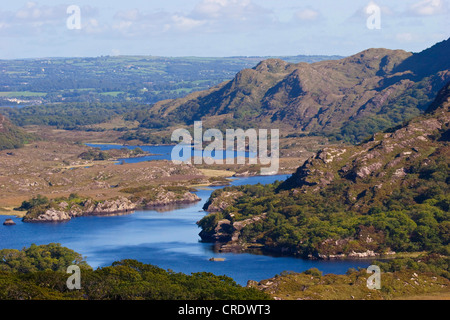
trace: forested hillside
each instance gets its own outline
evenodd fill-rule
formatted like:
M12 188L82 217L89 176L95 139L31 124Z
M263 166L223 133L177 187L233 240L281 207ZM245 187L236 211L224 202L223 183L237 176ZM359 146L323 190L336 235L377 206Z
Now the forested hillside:
M22 147L24 144L33 139L33 137L21 129L12 124L7 118L0 114L0 150L8 149L12 149Z

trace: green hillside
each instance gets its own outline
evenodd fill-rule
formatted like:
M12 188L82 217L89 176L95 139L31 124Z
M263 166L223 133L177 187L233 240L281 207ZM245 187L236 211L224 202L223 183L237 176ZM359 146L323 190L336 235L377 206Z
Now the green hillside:
M10 121L2 115L0 113L0 150L8 149L12 149L22 147L26 143L32 139L32 137L24 131L10 123Z

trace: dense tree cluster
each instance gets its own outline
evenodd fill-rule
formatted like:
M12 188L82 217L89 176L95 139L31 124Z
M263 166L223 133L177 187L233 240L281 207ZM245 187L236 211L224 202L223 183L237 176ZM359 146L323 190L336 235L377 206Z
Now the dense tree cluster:
M21 250L7 249L0 250L0 300L12 299L16 300L31 299L50 299L55 300L64 299L103 300L209 300L265 300L270 299L269 295L256 289L242 287L229 277L215 275L211 273L201 272L188 275L162 269L150 264L146 264L133 260L123 260L115 262L110 266L101 267L95 270L89 267L79 254L58 244L34 246ZM75 290L69 290L66 285L67 280L70 275L66 273L67 267L74 264L79 265L81 270L80 278L81 282L81 289Z
M20 148L25 144L37 138L10 123L1 113L0 115L0 150Z
M12 122L19 126L34 125L44 125L55 126L62 129L76 129L81 127L105 122L131 111L136 108L141 108L142 106L136 103L130 102L124 102L120 103L70 103L35 106L30 106L19 108L8 108L2 107L1 111L10 118Z
M86 270L90 268L82 256L78 253L57 243L51 243L47 245L37 245L33 244L29 247L21 250L13 249L4 249L0 250L0 271L4 271L18 273L29 273L43 271L65 272L68 266L72 265L76 265Z

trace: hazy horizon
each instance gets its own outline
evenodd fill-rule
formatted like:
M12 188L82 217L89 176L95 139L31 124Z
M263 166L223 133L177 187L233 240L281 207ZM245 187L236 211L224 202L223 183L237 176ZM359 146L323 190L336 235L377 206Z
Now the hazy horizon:
M125 2L100 0L94 2L85 0L69 1L53 0L3 2L0 12L0 59L7 59L120 56L201 57L250 57L312 55L333 55L348 56L369 48L401 49L406 51L419 52L449 37L449 0L408 0L393 3L387 0L367 1L344 0L337 3L331 0L323 0L313 3L301 1L247 0L190 0L148 1L129 0Z

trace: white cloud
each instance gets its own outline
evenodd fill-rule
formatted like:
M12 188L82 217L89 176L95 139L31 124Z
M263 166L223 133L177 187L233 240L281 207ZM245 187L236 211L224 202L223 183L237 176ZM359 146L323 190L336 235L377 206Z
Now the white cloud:
M134 38L152 36L176 37L188 31L198 34L200 33L207 34L257 31L269 26L273 28L276 21L271 10L266 9L259 5L253 0L198 0L197 4L190 10L180 11L166 9L146 11L134 8L117 10L111 17L106 17L99 14L99 9L87 5L80 8L81 16L81 29L69 34L74 35L93 35L110 39L118 36L128 38ZM55 36L62 33L67 32L66 23L68 16L66 10L68 5L42 5L35 2L28 2L16 11L0 11L0 35L23 37L41 35Z
M203 25L206 23L205 21L193 19L184 16L174 15L172 16L173 26L177 29L183 31L190 31L190 30Z
M120 54L120 50L118 49L112 49L111 51L111 55L114 56L119 56Z
M257 30L274 22L272 12L252 2L252 0L201 0L188 12L171 12L167 11L153 12L144 12L136 9L120 11L115 14L111 28L124 36L129 37L148 35L153 35L176 36L187 31L198 33L228 33L234 30L241 32L245 32L248 30Z
M6 36L19 37L23 37L47 34L55 35L63 32L67 30L66 21L69 16L67 12L68 5L56 5L52 6L46 5L40 5L35 2L28 2L16 11L0 11L0 20L3 27L0 29L1 35ZM97 9L89 6L83 6L81 9L81 19L85 28L91 33L94 29L99 27L99 22L95 18L98 13Z
M414 4L410 6L409 11L411 13L416 15L425 16L429 16L441 14L445 13L447 10L446 6L443 0L425 0Z
M195 19L206 21L211 25L227 27L229 28L237 25L247 24L247 28L251 24L257 25L266 24L273 21L272 13L271 11L260 6L254 3L250 0L201 0L194 8L188 16Z
M415 40L415 36L411 33L407 32L403 33L400 33L396 34L396 39L400 42L411 42Z
M91 35L98 34L103 34L104 32L109 30L109 28L98 21L98 19L92 18L85 18L87 19L82 19L82 24L81 29L82 33Z
M119 35L126 37L143 37L151 35L159 34L171 28L163 27L168 24L173 25L172 15L167 12L154 12L150 13L141 11L136 9L132 9L134 10L119 11L115 14L111 24L108 27L111 31L116 32L110 36Z
M248 19L252 16L259 14L263 11L261 7L253 4L251 0L201 0L195 7L192 13L193 16L198 16L209 19L222 19L224 18L236 20L244 20Z
M317 20L320 15L318 11L311 9L307 8L302 10L297 11L294 15L294 18L303 21L312 21Z
M38 4L34 2L28 2L27 4L14 13L14 18L17 18L17 22L21 22L23 23L29 21L34 21L38 20L44 23L48 23L52 21L60 19L64 17L65 13L66 6L59 5L57 6L38 6ZM12 16L9 18L13 18Z
M223 0L204 0L199 3L196 6L194 10L194 14L205 17L212 18L217 18L224 14L224 11L227 11L227 7L229 8L233 3L233 1ZM244 5L243 2L242 5Z
M365 5L358 8L349 19L349 20L358 21L364 20L369 16L372 14L374 8L379 8L380 12L383 16L392 16L398 14L398 12L396 13L391 7L384 5L382 5L374 1L370 1L369 3ZM367 13L370 12L372 13Z
M136 21L142 18L142 15L138 9L130 9L132 10L120 11L117 14L116 12L115 18L122 19L120 20Z

